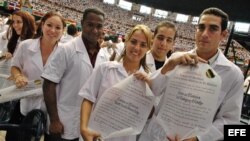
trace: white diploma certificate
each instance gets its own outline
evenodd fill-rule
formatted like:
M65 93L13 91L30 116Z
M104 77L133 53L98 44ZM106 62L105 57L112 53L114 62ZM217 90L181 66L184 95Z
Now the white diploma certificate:
M151 91L146 83L142 81L138 80L132 75L106 90L97 103L91 115L89 124L89 128L100 133L101 133L103 139L114 137L119 137L139 134L142 130L145 124L152 109L154 101L154 97Z
M11 59L6 60L8 59L2 59L4 60L0 60L0 73L3 74L9 75L10 73L11 63Z
M0 82L4 82L4 83L9 85L4 87L0 89L0 103L6 102L14 100L20 99L31 96L38 96L42 94L42 80L36 80L27 82L29 83L23 88L16 88L12 81L5 79L7 78L0 77Z
M164 94L159 112L156 118L158 122L169 136L173 136L178 134L182 140L192 137L204 132L211 126L216 110L218 98L221 86L221 79L213 69L207 64L202 63L198 63L198 66L184 66L182 65L178 66L172 71L168 75L168 82L166 85L166 90Z

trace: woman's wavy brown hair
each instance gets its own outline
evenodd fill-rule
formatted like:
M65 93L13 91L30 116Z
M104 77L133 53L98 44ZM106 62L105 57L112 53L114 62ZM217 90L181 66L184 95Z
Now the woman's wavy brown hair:
M35 20L33 16L29 13L25 11L17 11L12 14L13 17L13 15L20 16L22 18L23 24L22 30L20 35L18 35L13 27L13 20L9 27L7 33L7 39L9 40L7 45L8 51L9 52L12 54L13 54L16 48L19 37L21 41L24 40L28 39L33 38L33 37L35 33Z

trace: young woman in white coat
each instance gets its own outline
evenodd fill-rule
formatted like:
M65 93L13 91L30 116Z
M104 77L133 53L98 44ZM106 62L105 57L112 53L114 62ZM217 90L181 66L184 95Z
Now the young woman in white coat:
M138 71L143 72L149 73L149 69L146 64L146 52L149 50L151 42L151 31L147 26L143 25L137 25L128 33L125 39L125 49L121 57L118 61L114 61L106 62L95 68L92 74L78 94L84 98L82 103L81 112L81 120L80 118L81 126L81 134L84 140L85 141L92 141L96 138L101 136L99 133L90 131L88 127L89 118L91 114L92 109L99 99L105 90L109 88L115 84L121 81L130 75ZM115 138L104 140L107 141L135 141L137 136L126 136L124 137Z
M0 65L1 69L0 72L8 75L10 72L10 67L11 61L10 61L20 41L22 41L28 39L33 38L33 37L35 33L35 21L33 16L27 12L23 11L17 11L12 14L12 21L8 29L4 34L3 32L1 37L0 44L0 50L2 53L2 58L5 59L1 61Z
M41 75L45 66L50 59L53 53L56 49L58 45L58 41L59 41L63 33L63 31L66 26L64 19L59 13L55 12L49 12L42 17L41 22L39 26L41 26L41 31L37 31L38 38L26 40L21 42L16 52L12 62L11 73L15 81L15 85L19 88L23 87L27 85L28 81L41 79ZM21 113L24 117L29 112L34 109L41 109L46 112L46 110L44 102L43 95L39 96L21 99Z
M0 45L0 49L2 52L2 59L0 63L0 73L3 74L8 75L10 74L11 62L13 56L20 42L27 39L33 38L33 37L35 33L35 22L34 18L30 13L23 11L17 11L12 14L12 18L9 20L12 20L8 29L3 35L1 40ZM9 123L13 123L16 124L20 122L22 118L22 116L20 112L20 101L18 100L14 102L12 102L15 110L11 113L13 113L10 118ZM11 130L8 130L6 136L6 141L9 141L16 140L16 136L13 130L13 135ZM6 87L6 83L8 85L9 81L5 81L2 86L2 87ZM12 77L9 78L12 79Z

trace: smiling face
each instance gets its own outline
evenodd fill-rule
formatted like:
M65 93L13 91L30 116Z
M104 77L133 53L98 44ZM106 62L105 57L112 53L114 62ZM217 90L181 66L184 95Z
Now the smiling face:
M13 20L13 24L12 25L17 34L17 35L21 35L22 30L23 26L23 21L22 17L17 15L13 15L12 20Z
M134 31L129 40L125 42L126 52L125 58L123 59L127 59L131 62L138 62L138 64L145 55L149 48L147 41L146 35L140 30L135 30L137 31Z
M103 29L104 17L101 15L96 14L96 13L91 12L89 13L88 14L84 20L82 20L82 25L83 29L82 34L83 38L87 39L90 43L96 43L102 34L103 33Z
M58 41L61 37L63 33L64 27L63 23L60 17L56 16L52 16L50 17L46 20L44 21L46 22L42 23L42 26L43 38L52 42L54 42Z

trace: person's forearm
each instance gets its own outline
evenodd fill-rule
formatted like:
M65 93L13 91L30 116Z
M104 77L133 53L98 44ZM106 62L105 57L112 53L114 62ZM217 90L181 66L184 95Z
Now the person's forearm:
M59 117L57 107L56 90L56 86L57 84L48 80L45 79L43 85L43 93L46 106L48 114L49 114L50 121L58 121L59 119Z
M11 75L14 79L14 80L18 77L23 75L21 71L18 67L12 66L11 69Z
M173 61L169 60L162 68L161 70L161 74L165 74L170 71L174 69L176 65L174 65Z
M81 130L86 129L88 126L89 119L92 109L92 107L93 103L91 101L84 99L81 106L81 116L80 120L81 124L80 122L81 126Z

